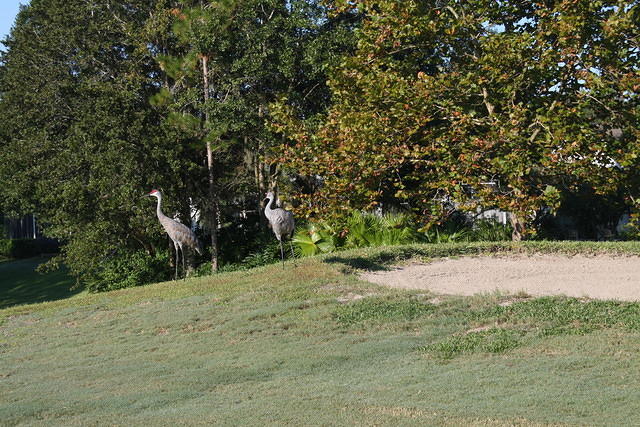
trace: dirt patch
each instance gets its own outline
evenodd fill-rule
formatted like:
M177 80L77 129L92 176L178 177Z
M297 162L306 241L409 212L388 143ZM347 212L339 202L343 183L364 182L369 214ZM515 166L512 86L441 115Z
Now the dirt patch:
M413 264L395 268L389 271L363 273L360 278L370 282L397 288L412 289L425 289L437 294L471 295L496 291L509 294L525 293L532 296L561 295L599 299L612 299L630 301L640 300L640 257L632 256L573 256L541 255L539 256L519 256L503 257L489 256L439 260L426 264Z

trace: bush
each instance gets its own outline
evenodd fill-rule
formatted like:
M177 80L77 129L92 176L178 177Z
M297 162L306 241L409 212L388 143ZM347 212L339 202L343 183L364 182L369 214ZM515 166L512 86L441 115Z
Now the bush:
M464 242L469 241L469 235L471 230L470 226L459 223L455 221L449 221L443 225L435 226L429 229L424 233L426 240L430 243L447 243Z
M310 256L322 253L328 253L344 247L357 248L364 247L406 244L424 241L424 237L418 232L416 227L409 215L401 213L387 213L383 215L368 212L354 211L342 224L331 224L327 222L312 222L298 229L294 236L293 241L297 248L298 254L302 256Z
M0 239L0 256L7 257L11 257L11 254L13 245L13 241L8 239Z
M241 260L237 262L229 262L222 265L218 268L218 273L247 270L248 269L276 263L280 261L280 245L274 237L271 242L263 243L260 250L250 253ZM192 275L198 277L212 275L210 262L206 261L201 264L193 271ZM288 242L284 244L285 258L290 257L289 253Z
M436 243L445 243L483 241L510 241L512 231L511 227L492 220L479 220L472 224L461 218L454 218L442 225L433 227L423 232L418 231L418 227L412 220L410 215L402 213L388 213L381 215L366 212L355 211L340 225L331 225L326 222L312 222L298 229L294 236L293 241L297 248L298 255L309 256L331 252L344 247L357 248L363 247L397 245L423 242Z
M311 256L323 253L329 253L334 251L341 243L338 233L328 223L322 222L317 223L310 223L303 227L298 228L293 237L292 242L295 246L300 256Z
M11 258L27 258L37 256L42 254L55 253L59 251L58 243L53 240L45 239L0 239L0 256Z
M219 270L219 272L239 271L275 263L280 261L280 248L279 243L276 241L267 244L262 249L252 253L243 258L240 262L223 265ZM289 243L284 243L285 258L289 252L287 247ZM207 270L207 274L210 274L210 265Z
M169 266L169 254L165 251L156 253L156 255L152 256L143 251L135 251L118 254L108 258L101 263L99 270L93 272L89 277L85 277L85 281L87 285L87 289L93 292L99 292L113 290L142 285L149 283L157 282L169 279L172 272Z
M475 222L470 233L469 241L508 241L512 240L512 233L513 229L510 225L504 224L494 220L484 219Z
M454 219L442 225L433 227L425 232L426 240L430 243L447 243L464 242L487 241L511 241L512 227L490 219L484 219L478 220L472 223L463 222L459 219Z
M356 248L374 246L395 245L413 243L423 240L422 236L417 232L417 228L411 220L409 215L401 213L387 213L380 215L365 212L355 211L347 221L346 228L347 232L346 241L348 247Z

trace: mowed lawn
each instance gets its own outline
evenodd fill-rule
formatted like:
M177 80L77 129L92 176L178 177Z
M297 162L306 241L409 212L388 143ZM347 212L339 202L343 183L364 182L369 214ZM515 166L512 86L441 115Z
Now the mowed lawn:
M290 425L633 425L640 421L640 308L638 304L500 295L434 298L431 294L393 290L362 282L356 277L359 268L379 269L399 260L491 252L640 253L638 243L580 243L422 245L362 250L300 260L297 265L274 265L246 271L165 283L95 295L82 294L53 302L0 309L0 423L8 425L209 425L213 424Z

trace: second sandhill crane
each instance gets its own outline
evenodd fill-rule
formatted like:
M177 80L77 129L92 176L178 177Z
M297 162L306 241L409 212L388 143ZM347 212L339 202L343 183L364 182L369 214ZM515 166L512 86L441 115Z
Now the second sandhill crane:
M177 280L179 252L182 251L182 255L183 273L185 270L184 247L190 248L202 255L202 252L200 244L194 232L185 225L166 216L161 210L162 194L159 190L154 189L146 195L152 197L157 197L157 216L162 226L173 242L176 254L175 267L176 267L175 276Z
M284 269L284 253L282 241L284 239L289 239L292 255L294 257L294 253L292 244L290 240L293 234L295 227L295 223L293 213L284 209L275 206L276 200L274 192L271 191L267 193L266 198L267 204L265 208L264 213L269 222L274 233L280 244L282 264Z

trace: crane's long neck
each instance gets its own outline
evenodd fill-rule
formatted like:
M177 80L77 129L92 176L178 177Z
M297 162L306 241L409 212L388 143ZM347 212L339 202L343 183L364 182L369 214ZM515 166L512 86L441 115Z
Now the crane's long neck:
M269 197L267 198L268 202L265 208L264 212L266 217L269 218L271 217L272 211L276 209L275 204L275 197Z
M272 210L276 209L275 202L275 197L271 198L268 198L269 202L268 201L266 209Z
M157 202L157 215L159 219L166 218L166 215L164 215L161 209L162 196L159 193L157 196L156 194Z

